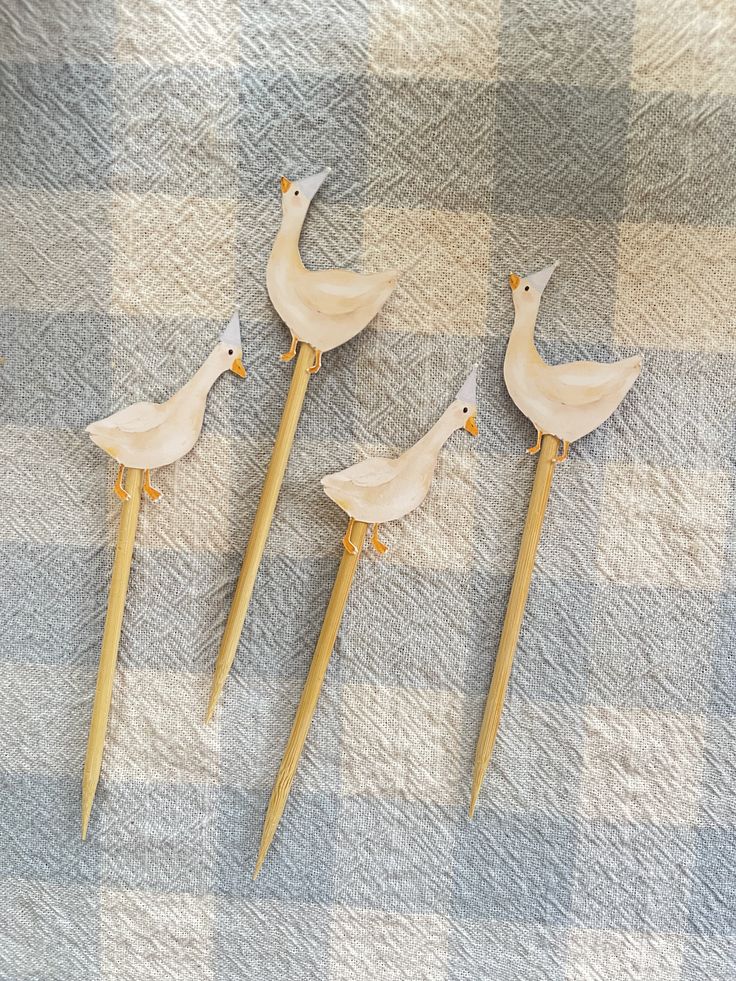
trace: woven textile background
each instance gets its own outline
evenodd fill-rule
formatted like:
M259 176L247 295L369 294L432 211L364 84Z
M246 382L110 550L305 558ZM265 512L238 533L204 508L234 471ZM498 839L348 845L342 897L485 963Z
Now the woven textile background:
M736 974L736 626L734 481L736 418L736 9L730 0L208 0L3 0L0 34L0 686L0 979L169 981L622 981L732 981ZM334 169L311 208L302 244L308 265L406 269L382 315L356 339L328 355L309 392L250 614L215 725L202 725L209 679L292 370L275 359L289 340L265 293L265 261L280 220L278 176L303 177L329 164ZM500 736L475 820L466 817L472 757L534 470L531 427L507 398L500 369L513 314L507 275L532 271L560 259L542 303L537 339L550 361L644 355L643 374L612 420L574 446L571 461L558 469ZM226 375L211 392L202 438L191 456L155 475L165 499L142 507L104 764L87 843L80 842L80 783L118 516L111 463L82 431L87 423L140 398L167 398L203 360L236 304L242 313L247 381ZM319 478L371 452L405 449L436 419L475 361L480 362L479 437L453 436L425 507L384 530L388 555L365 551L288 808L259 881L250 880L264 811L336 571L345 519L319 488Z

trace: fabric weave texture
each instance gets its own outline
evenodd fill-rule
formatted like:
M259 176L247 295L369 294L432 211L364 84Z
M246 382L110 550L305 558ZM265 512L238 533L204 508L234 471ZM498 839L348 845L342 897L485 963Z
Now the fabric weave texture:
M0 979L50 981L732 981L736 974L736 628L734 474L736 395L736 17L731 0L75 0L4 0L0 14L0 924ZM290 342L265 293L265 262L280 220L279 176L304 176L332 166L304 227L303 256L311 268L404 269L399 287L376 321L352 342L328 354L310 389L238 655L213 725L202 724L209 681L292 370L276 360ZM514 311L506 277L534 270L561 261L543 297L536 339L549 361L643 355L643 374L612 419L578 444L557 472L496 750L473 822L466 817L473 753L533 476L532 429L506 395L501 366ZM188 458L154 475L164 499L142 505L104 763L87 842L80 842L80 785L119 509L112 492L114 466L83 432L86 424L136 400L168 398L204 359L235 306L241 310L247 380L223 376L210 395L202 438ZM251 880L263 815L336 572L346 518L320 490L319 478L374 452L399 453L430 427L475 362L479 362L479 438L457 433L446 448L426 506L382 531L389 553L363 556L289 804L259 881Z

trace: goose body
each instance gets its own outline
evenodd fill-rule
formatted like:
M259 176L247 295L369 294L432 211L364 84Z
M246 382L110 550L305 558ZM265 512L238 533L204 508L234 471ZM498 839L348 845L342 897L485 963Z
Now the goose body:
M638 377L641 369L641 358L637 356L612 363L585 361L549 365L540 357L534 342L534 333L541 295L555 267L554 265L522 279L512 273L510 278L515 308L515 318L504 361L504 377L507 388L516 405L536 427L538 434L551 434L568 444L589 433L602 424L616 409Z
M282 224L274 243L267 265L267 288L273 305L290 330L293 342L292 349L299 340L308 343L320 354L344 343L356 335L375 317L395 288L398 278L396 269L365 275L341 268L314 272L305 268L300 255L299 242L302 227L312 198L328 174L328 170L299 182L292 182L282 177Z
M120 464L121 468L115 490L121 495L122 468L131 467L147 471L168 465L182 458L193 448L201 432L208 393L216 379L228 369L241 376L246 375L241 360L242 353L239 318L237 312L221 335L220 341L194 376L175 394L164 403L138 402L86 427L92 441ZM146 488L150 487L146 474Z
M477 435L476 374L475 368L455 399L433 426L418 442L396 458L374 457L366 459L340 472L325 476L321 481L327 496L346 512L352 522L356 520L374 525L374 544L378 525L403 517L421 505L429 492L441 449L454 431L464 428L473 435Z

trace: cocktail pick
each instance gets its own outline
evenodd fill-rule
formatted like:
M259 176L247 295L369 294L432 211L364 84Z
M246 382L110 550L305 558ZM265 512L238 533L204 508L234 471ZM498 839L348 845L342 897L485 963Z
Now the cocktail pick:
M296 182L281 177L282 222L267 263L267 287L273 305L290 330L292 340L289 350L280 356L282 361L293 360L301 343L290 387L235 591L233 600L215 665L206 719L211 719L236 653L293 443L309 378L320 369L322 354L348 341L362 330L378 313L396 286L398 273L394 270L367 275L340 269L313 271L305 269L299 253L299 237L311 201L330 172L328 168L318 174Z
M239 316L236 311L210 355L188 383L163 404L147 402L136 403L86 427L91 439L119 463L114 491L123 502L115 555L82 783L82 839L86 838L89 820L100 774L125 602L129 578L142 489L153 502L162 496L150 483L150 470L171 464L186 455L196 443L201 431L207 396L216 379L228 369L244 378L246 373L243 366ZM128 467L125 487L122 477Z
M430 430L413 446L397 458L368 458L340 472L322 478L325 493L347 513L349 521L343 544L344 551L312 661L267 809L256 865L253 878L258 876L282 815L316 706L369 525L372 543L380 554L388 548L378 539L379 524L401 518L417 508L428 494L440 451L455 430L464 429L477 436L476 368L474 368L450 405Z
M540 454L507 609L476 749L469 811L472 817L493 750L527 599L555 466L568 458L570 444L598 427L614 412L639 375L642 360L638 356L614 363L583 361L552 366L543 361L534 345L534 332L542 293L556 267L556 263L524 278L512 273L509 277L515 310L515 318L504 361L504 378L511 398L536 428L537 438L529 453Z

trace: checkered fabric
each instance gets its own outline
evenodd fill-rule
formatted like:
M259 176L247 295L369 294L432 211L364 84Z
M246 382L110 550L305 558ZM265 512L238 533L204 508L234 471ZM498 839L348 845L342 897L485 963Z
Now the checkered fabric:
M0 22L0 626L0 974L3 981L273 981L732 981L736 974L736 541L733 499L736 396L736 16L732 0L3 0ZM310 209L302 246L310 267L404 268L400 286L373 325L328 356L310 388L248 620L215 724L202 725L209 680L292 370L275 359L289 340L265 293L265 261L280 220L278 176L302 177L331 164L333 172ZM580 443L557 473L500 734L475 820L466 818L473 753L534 471L531 427L508 399L500 370L513 314L507 274L533 271L555 258L561 262L543 297L537 335L549 361L644 355L642 376L612 419ZM102 776L86 844L80 841L80 783L119 509L111 491L113 466L83 431L86 424L140 398L165 399L200 365L236 303L242 312L247 381L225 375L210 394L203 436L187 459L154 475L164 500L142 506ZM262 817L339 562L345 517L322 493L318 478L375 451L406 449L433 422L476 360L480 363L479 438L452 437L425 507L382 531L391 550L363 557L291 798L259 881L251 880Z

